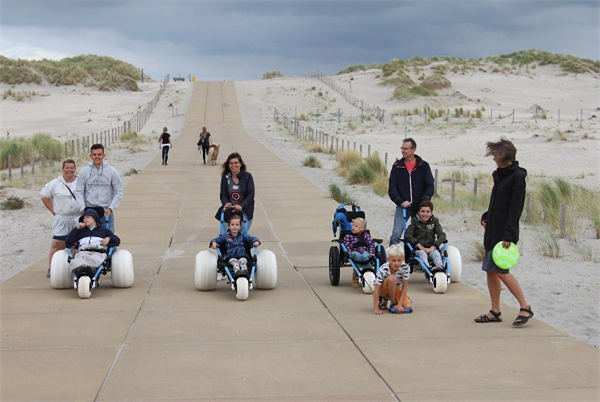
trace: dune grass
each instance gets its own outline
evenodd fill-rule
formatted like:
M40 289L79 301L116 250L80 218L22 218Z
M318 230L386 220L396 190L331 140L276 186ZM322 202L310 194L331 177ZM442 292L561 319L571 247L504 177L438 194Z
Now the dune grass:
M81 55L75 57L65 58L57 61L53 60L13 60L0 55L0 82L10 85L29 84L41 84L45 82L58 86L76 85L80 84L89 87L95 87L103 91L108 91L118 89L123 89L131 91L139 91L137 82L141 80L141 69L128 63L105 56L89 55ZM147 75L144 79L151 80Z
M313 155L309 156L303 160L302 165L307 167L316 168L320 168L322 167L321 163L317 157Z
M39 133L29 138L22 137L9 139L0 139L0 170L8 169L8 160L10 155L12 162L12 167L15 168L19 167L19 161L22 154L25 165L31 163L31 156L33 151L36 162L40 159L40 151L44 152L46 158L52 153L53 159L58 160L58 151L62 144L53 138L50 134Z
M356 201L345 191L335 184L330 184L328 188L329 190L330 197L336 201L340 203L355 203Z

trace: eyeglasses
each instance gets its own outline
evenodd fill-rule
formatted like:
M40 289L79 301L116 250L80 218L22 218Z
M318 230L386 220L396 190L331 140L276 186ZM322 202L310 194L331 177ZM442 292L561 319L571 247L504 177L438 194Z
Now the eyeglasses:
M409 150L413 149L413 147L401 147L402 150Z

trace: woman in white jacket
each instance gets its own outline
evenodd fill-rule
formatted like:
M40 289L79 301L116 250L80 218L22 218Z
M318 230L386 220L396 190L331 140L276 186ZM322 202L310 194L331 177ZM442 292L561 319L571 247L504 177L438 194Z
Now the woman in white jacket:
M46 207L54 216L52 224L52 241L49 254L49 267L51 263L52 257L56 251L61 250L65 248L65 238L78 222L80 211L74 194L76 186L77 178L75 174L76 168L75 161L70 158L62 162L62 175L46 184L40 193L42 202ZM50 268L48 268L47 277L50 277Z

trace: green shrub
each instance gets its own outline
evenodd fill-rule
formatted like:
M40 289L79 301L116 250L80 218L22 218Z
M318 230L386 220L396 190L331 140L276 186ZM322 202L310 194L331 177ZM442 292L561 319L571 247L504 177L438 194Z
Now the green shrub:
M24 200L18 197L10 196L5 200L0 203L0 209L5 210L13 210L22 209L24 206Z
M347 150L342 152L338 155L338 172L342 177L346 177L349 171L356 166L360 165L362 163L362 159L360 155L357 151L351 150Z
M60 142L54 139L50 134L39 133L27 138L22 137L14 138L8 140L0 139L0 169L4 170L8 168L8 157L11 156L12 162L12 167L15 168L19 166L19 161L22 154L25 165L31 163L31 155L33 151L36 161L40 159L40 151L44 151L46 160L51 151L54 160L58 155L58 150L61 146Z
M365 158L364 162L378 175L387 176L387 169L384 162L381 158L379 153L376 151Z
M321 168L321 164L319 160L313 155L311 155L304 159L303 164L302 162L303 166L305 166L315 168Z
M348 171L347 178L349 184L369 184L375 181L378 177L377 173L372 170L365 162L359 165L352 168Z
M331 198L340 203L355 203L354 199L352 199L348 193L342 190L335 184L330 184L329 187L329 191Z
M381 197L386 197L388 194L389 182L389 178L386 176L381 176L375 180L371 185L372 189L373 189L374 193Z

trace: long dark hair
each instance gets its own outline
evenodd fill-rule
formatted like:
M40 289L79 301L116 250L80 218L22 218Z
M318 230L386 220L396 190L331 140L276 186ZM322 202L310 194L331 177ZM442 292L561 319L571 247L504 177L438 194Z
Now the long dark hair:
M229 155L224 163L223 162L222 169L222 177L224 177L231 172L230 167L229 169L229 164L232 159L238 159L241 165L240 168L240 172L242 172L246 171L247 167L243 161L243 160L240 154L236 152L234 152Z

